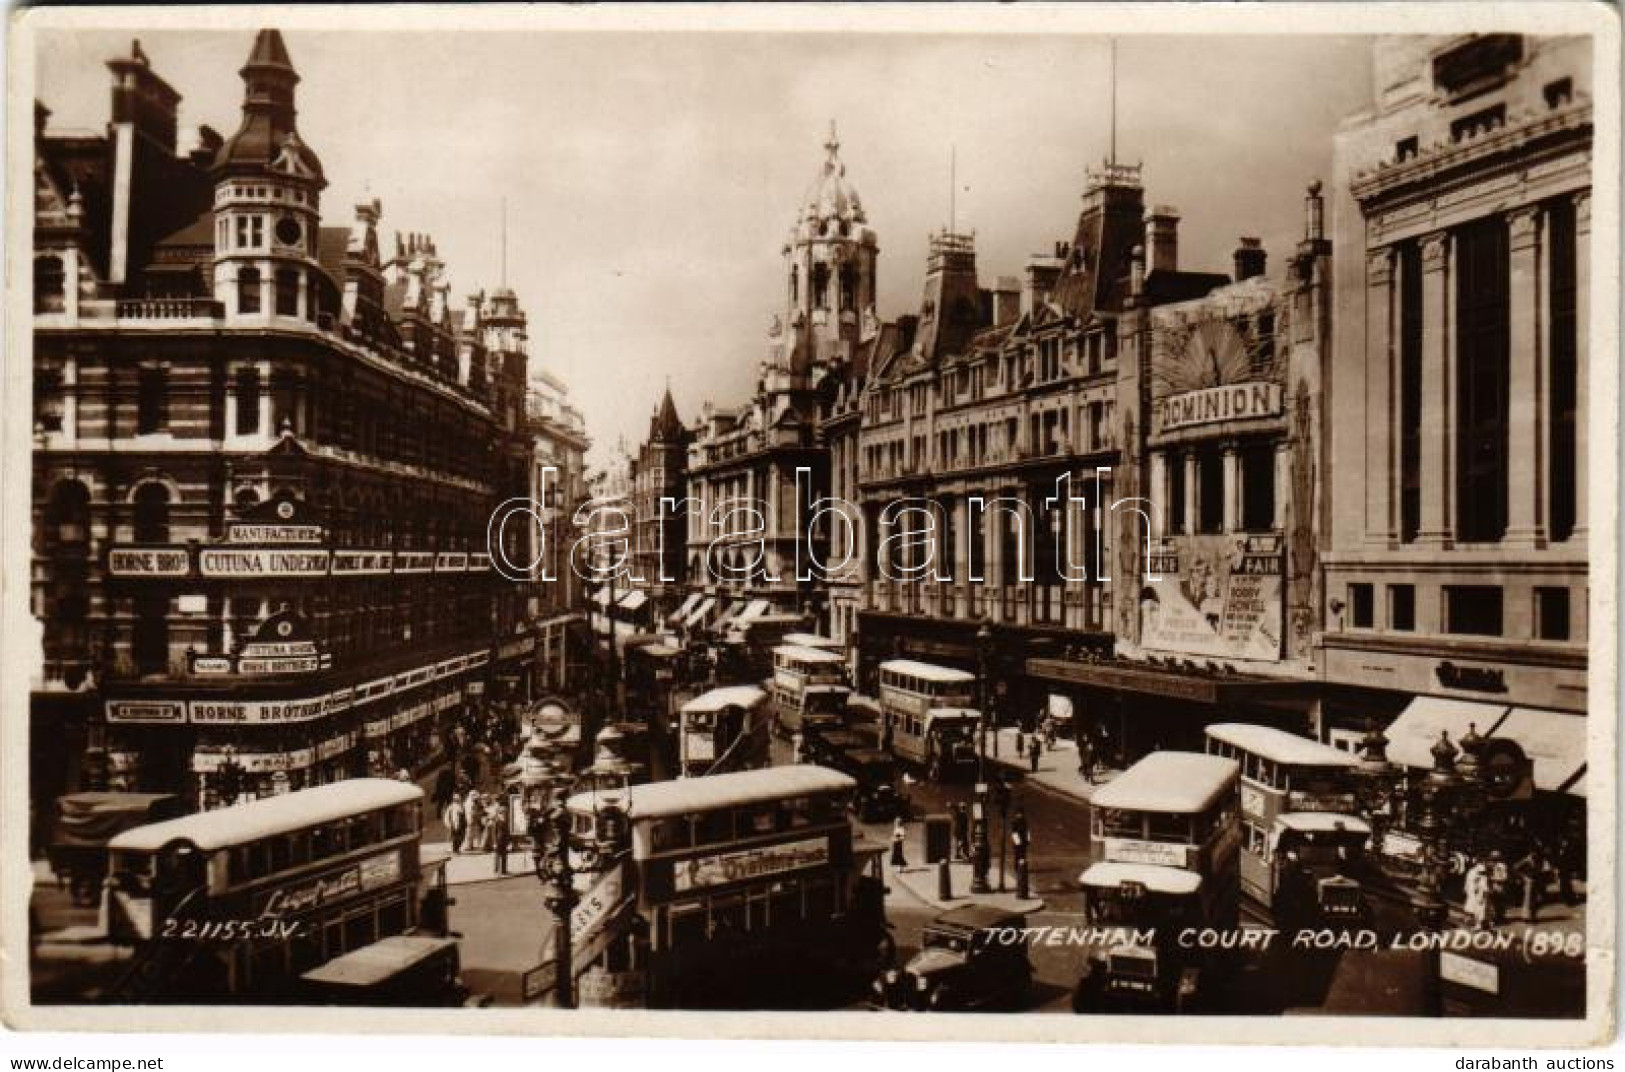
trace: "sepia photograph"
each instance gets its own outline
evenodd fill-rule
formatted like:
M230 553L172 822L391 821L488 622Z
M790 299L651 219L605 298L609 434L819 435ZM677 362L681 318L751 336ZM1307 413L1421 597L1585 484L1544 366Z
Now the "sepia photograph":
M331 1030L1071 1040L1197 1040L1597 1046L1614 1034L1619 33L1615 10L1560 4L1149 9L1165 5L391 7L20 8L10 13L4 672L5 1019L13 1029Z

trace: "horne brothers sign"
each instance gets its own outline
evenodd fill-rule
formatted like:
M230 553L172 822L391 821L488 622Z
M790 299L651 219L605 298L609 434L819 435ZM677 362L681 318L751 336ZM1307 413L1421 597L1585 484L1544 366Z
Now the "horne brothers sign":
M1158 412L1158 430L1166 432L1203 424L1278 416L1282 411L1282 393L1279 384L1265 382L1249 382L1202 389L1170 396L1162 400Z

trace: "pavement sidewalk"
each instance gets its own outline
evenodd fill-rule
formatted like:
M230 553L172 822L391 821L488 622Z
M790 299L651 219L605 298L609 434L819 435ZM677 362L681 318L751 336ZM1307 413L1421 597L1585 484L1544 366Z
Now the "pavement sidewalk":
M528 845L511 848L507 856L507 874L494 871L493 853L489 852L465 852L453 854L449 842L434 842L424 841L421 851L422 862L426 866L445 863L447 884L452 886L529 876L533 876L532 859Z
M1018 773L1027 781L1086 803L1092 799L1094 791L1121 772L1099 767L1093 784L1079 771L1077 743L1073 740L1057 738L1055 749L1043 748L1035 773L1028 754L1018 751L1018 737L1022 732L1014 727L1004 727L997 730L989 742L988 761L1009 771Z
M889 864L889 848L886 856L885 875L888 882L901 886L915 898L938 909L946 909L968 904L982 904L1025 913L1041 912L1046 902L1037 898L1020 899L1015 896L1013 868L1008 874L1006 893L971 894L972 868L969 862L952 861L949 865L951 897L945 900L938 896L938 864L925 864L923 824L909 823L905 839L905 857L910 864L899 870ZM996 886L998 873L996 863L990 877Z

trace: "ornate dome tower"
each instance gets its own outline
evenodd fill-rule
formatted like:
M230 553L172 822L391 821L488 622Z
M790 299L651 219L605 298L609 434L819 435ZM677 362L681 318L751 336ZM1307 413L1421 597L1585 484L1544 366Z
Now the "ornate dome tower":
M294 92L298 79L278 30L260 30L247 63L239 72L246 85L240 129L222 147L214 162L216 232L213 274L215 296L224 303L229 318L274 316L315 320L317 309L319 194L326 184L319 159L299 138L295 125Z
M800 380L849 361L863 334L865 320L873 320L878 250L875 232L869 228L858 193L847 178L845 166L839 157L839 144L833 120L824 146L826 157L820 172L802 200L798 217L783 247L786 278L786 313L775 317L769 343L769 365Z

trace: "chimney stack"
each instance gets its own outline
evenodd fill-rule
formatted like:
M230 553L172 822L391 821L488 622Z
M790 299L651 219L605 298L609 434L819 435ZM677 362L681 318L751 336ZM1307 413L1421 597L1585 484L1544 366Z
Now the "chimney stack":
M1321 195L1322 183L1317 179L1308 184L1305 208L1306 212L1305 239L1310 242L1318 242L1324 238L1324 203Z
M1064 262L1060 258L1035 255L1030 257L1025 269L1024 280L1020 297L1020 315L1029 315L1035 311L1038 305L1048 300L1058 282Z
M1258 276L1265 274L1267 255L1262 247L1260 239L1256 237L1241 237L1239 246L1234 252L1234 279L1238 282Z
M1135 245L1130 252L1130 288L1129 293L1131 298L1137 299L1144 293L1145 271L1145 250L1143 246Z
M993 294L994 313L993 322L996 327L1012 323L1019 318L1021 309L1021 285L1018 279L1012 276L1001 276L997 279Z
M1147 270L1151 272L1165 271L1173 272L1178 270L1178 240L1177 233L1180 216L1177 210L1171 206L1160 205L1153 208L1146 221L1145 247L1148 258Z

